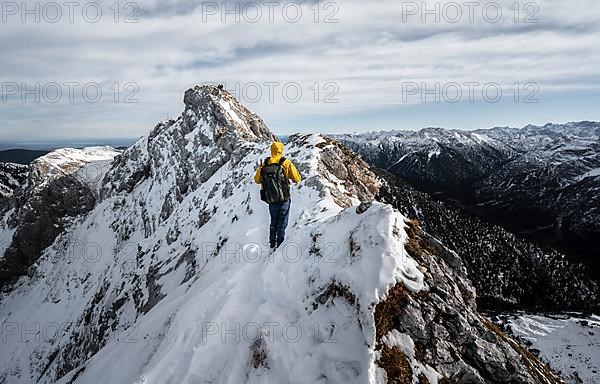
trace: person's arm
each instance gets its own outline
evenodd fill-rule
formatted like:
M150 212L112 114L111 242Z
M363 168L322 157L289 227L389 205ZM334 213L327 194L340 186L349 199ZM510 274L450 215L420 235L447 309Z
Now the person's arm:
M290 160L287 160L284 165L287 165L284 167L286 176L295 183L299 183L301 180L301 176L300 174L294 165Z
M261 184L261 168L263 167L258 167L255 174L254 179L255 183L260 184Z

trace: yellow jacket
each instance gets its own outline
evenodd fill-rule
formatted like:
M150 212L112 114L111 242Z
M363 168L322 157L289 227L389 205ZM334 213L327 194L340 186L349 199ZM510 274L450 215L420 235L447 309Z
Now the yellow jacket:
M295 183L299 183L301 181L301 177L298 171L292 162L288 158L282 163L283 172L287 178ZM284 144L280 142L273 142L270 148L271 150L271 156L269 159L269 164L278 163L283 155L284 148ZM261 181L261 171L262 166L258 168L254 177L255 182L260 185Z

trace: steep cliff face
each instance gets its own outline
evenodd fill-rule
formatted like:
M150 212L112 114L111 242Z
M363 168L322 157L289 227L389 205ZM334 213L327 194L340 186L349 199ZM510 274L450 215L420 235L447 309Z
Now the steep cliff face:
M0 260L0 287L13 281L24 273L40 256L43 250L52 244L58 235L62 232L83 214L90 211L94 206L97 194L96 185L103 168L119 152L109 147L93 147L82 149L60 149L34 160L22 174L21 182L4 204L0 230L3 242L3 256Z
M387 298L376 306L375 315L380 360L386 370L387 382L410 383L414 382L467 383L559 383L563 380L524 348L507 336L488 320L477 312L475 302L476 294L468 279L460 258L453 252L447 249L436 239L421 230L416 221L406 221L408 238L405 247L411 257L417 261L424 274L425 289L415 293L406 289L404 285L398 284L388 292ZM394 370L398 363L407 367L402 371ZM412 380L407 376L405 371L412 373ZM389 366L393 372L391 380Z
M2 162L0 162L0 206L5 199L9 198L20 185L25 181L27 173L27 166L21 164Z
M456 255L422 232L391 206L373 200L381 185L377 177L347 147L318 135L291 136L285 152L302 173L303 181L292 189L292 205L286 241L274 254L267 249L268 212L251 177L273 137L260 118L243 107L228 92L208 85L188 90L184 96L185 110L178 119L158 124L153 131L116 157L111 164L91 162L78 170L96 167L94 181L77 183L92 200L71 218L26 272L0 299L0 314L6 342L0 352L0 381L15 383L363 383L424 382L551 383L560 381L534 358L526 357L515 342L493 328L475 311L473 290ZM18 218L11 211L2 218Z

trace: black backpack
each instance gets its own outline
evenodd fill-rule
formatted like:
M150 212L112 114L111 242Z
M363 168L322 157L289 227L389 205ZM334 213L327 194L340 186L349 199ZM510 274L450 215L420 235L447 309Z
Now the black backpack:
M288 179L284 172L282 165L286 159L283 156L278 163L270 164L269 163L270 158L267 158L264 162L261 168L261 182L262 186L261 193L261 200L269 204L276 203L282 203L290 199L290 187Z

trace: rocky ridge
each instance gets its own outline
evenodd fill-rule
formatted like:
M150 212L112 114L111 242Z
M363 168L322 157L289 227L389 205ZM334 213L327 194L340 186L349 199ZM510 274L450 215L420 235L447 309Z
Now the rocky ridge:
M15 383L162 383L167 382L278 383L294 382L371 383L559 383L556 375L476 312L475 291L466 277L462 259L390 206L373 200L382 184L375 174L347 148L320 135L297 135L289 139L286 155L296 163L304 179L292 192L292 208L286 242L275 254L265 253L267 212L250 177L274 137L259 118L239 104L229 93L216 87L202 86L186 91L184 113L177 119L160 123L147 135L112 160L84 164L41 189L29 188L14 196L17 205L2 214L2 229L11 221L23 226L21 209L58 184L63 198L36 206L27 222L35 222L52 207L59 207L56 216L68 220L47 243L38 244L29 254L29 240L10 245L23 258L39 254L17 281L10 283L0 299L0 314L8 340L0 352L0 381ZM92 181L78 177L93 165L95 176ZM68 201L79 201L80 211L69 210ZM301 335L281 332L293 326ZM41 332L26 332L38 326Z

